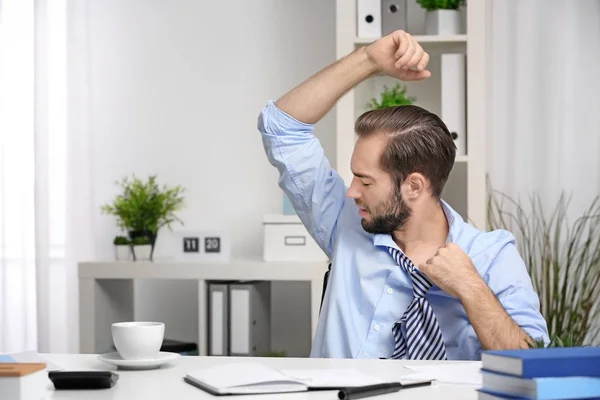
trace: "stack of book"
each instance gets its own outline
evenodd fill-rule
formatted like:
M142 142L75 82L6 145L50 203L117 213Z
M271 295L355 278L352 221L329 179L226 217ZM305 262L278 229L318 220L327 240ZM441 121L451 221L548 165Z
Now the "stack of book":
M483 351L482 356L482 386L478 394L479 400L506 399L557 400L576 399L600 399L600 347L567 347L563 348L541 348L521 350L491 351Z

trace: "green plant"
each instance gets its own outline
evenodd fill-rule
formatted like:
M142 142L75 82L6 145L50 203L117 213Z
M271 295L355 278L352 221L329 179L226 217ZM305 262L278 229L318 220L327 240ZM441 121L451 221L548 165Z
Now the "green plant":
M534 341L529 347L532 348L560 347L578 347L584 344L578 340L572 332L561 337L560 335L555 334L550 336L550 341L547 345L544 340L539 339Z
M130 245L131 242L130 241L127 237L123 236L116 236L113 241L113 244L116 245Z
M487 208L489 229L507 229L515 234L519 251L525 262L534 287L540 298L540 311L546 320L550 334L554 339L554 343L567 343L576 345L595 344L600 338L600 258L600 196L595 197L588 208L570 225L567 218L570 199L562 192L558 202L550 214L545 213L540 195L530 195L528 211L517 201L502 193L491 189L488 178L488 203Z
M465 0L417 0L418 4L423 8L428 11L433 11L441 9L454 10L459 9L461 5L465 4Z
M138 232L151 232L155 234L165 225L171 228L171 224L176 221L184 224L174 213L182 209L184 200L182 194L184 190L180 185L170 188L165 185L159 186L155 176L150 176L147 181L143 181L134 175L131 180L127 177L115 183L121 188L122 192L116 196L111 204L106 204L101 207L102 212L116 217L118 226L124 230Z
M384 85L384 89L380 96L380 101L374 98L368 103L367 107L371 109L381 109L394 106L407 105L412 105L416 98L407 96L406 93L407 90L405 86L401 85L398 83L391 89Z
M131 243L134 245L150 245L151 243L151 239L145 236L140 236L132 239Z

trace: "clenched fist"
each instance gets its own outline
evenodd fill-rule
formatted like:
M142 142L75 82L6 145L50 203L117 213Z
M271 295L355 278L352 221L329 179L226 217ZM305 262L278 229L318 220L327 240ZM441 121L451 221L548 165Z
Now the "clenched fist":
M425 263L418 266L419 271L426 275L431 281L445 292L453 296L462 300L463 296L475 288L479 287L482 283L485 284L477 272L470 258L459 246L454 243L447 243L446 245L438 249L435 255Z
M426 69L429 61L429 56L411 35L401 30L398 30L387 35L370 44L366 47L366 51L369 58L374 64L377 71L404 81L409 81L422 80L431 76L431 72Z

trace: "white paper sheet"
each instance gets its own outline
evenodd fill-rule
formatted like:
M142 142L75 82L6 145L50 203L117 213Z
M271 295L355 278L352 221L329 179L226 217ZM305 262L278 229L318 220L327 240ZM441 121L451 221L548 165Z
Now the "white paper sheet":
M277 370L268 367L258 363L231 363L192 371L186 375L190 377L202 382L204 382L215 388L220 389L237 386L254 385L263 383L284 382L291 381Z
M337 387L360 386L364 386L385 383L385 381L353 369L286 369L281 371L285 375L304 381L308 385L315 387Z
M405 368L415 371L415 374L402 375L402 380L414 380L435 379L438 383L464 384L478 386L482 386L482 377L480 373L481 366L481 362L471 362L467 363L450 363L442 365L420 366L405 366Z

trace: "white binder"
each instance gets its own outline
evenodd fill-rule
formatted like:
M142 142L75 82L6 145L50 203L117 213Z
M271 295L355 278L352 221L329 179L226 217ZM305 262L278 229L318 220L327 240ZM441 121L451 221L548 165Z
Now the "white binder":
M228 285L225 283L208 283L208 294L209 298L208 305L208 318L209 322L208 327L208 355L215 356L225 356L229 354L229 300Z
M357 36L363 38L378 38L382 36L382 23L381 0L357 0Z
M441 117L444 122L453 136L454 141L457 147L457 155L466 155L467 136L466 129L466 77L465 60L466 56L463 54L441 54Z
M229 291L230 323L229 327L230 337L229 345L230 355L235 356L258 356L270 350L270 282L253 282L251 283L245 283L229 284Z
M407 0L381 0L382 26L381 36L385 36L397 30L401 30L408 31L407 4L406 5Z

